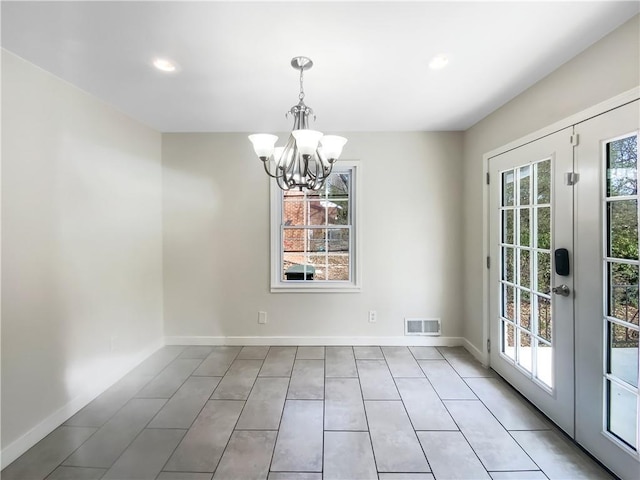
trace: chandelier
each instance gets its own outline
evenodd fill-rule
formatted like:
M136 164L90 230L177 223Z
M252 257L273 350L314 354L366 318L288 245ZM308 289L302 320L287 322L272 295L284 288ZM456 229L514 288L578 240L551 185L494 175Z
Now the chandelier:
M279 187L283 190L289 190L295 188L313 190L318 190L322 188L326 179L331 173L333 165L338 159L347 140L343 137L332 135L324 135L320 132L308 129L308 120L309 114L315 116L312 109L304 104L303 73L314 65L308 57L297 56L291 60L292 67L300 71L300 83L299 102L287 112L286 117L290 114L294 117L293 129L285 147L274 147L278 137L270 134L255 134L248 137L252 143L256 154L262 162L266 172L270 177L275 178Z

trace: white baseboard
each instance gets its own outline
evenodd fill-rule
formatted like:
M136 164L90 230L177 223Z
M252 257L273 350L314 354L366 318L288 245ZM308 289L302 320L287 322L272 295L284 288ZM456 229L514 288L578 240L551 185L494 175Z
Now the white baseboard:
M463 345L467 351L469 351L484 367L489 367L489 361L488 354L480 350L468 340L465 338L463 341Z
M461 337L410 336L377 337L359 336L348 337L336 336L166 336L165 345L229 345L238 346L242 345L253 346L262 345L285 346L299 346L322 345L330 346L349 345L364 346L368 345L379 346L462 346L465 340Z
M94 383L88 388L27 432L0 451L0 468L3 469L75 414L134 368L164 345L161 339L144 350L128 359L126 363L121 363L111 371L106 372L102 370L99 373L100 383Z

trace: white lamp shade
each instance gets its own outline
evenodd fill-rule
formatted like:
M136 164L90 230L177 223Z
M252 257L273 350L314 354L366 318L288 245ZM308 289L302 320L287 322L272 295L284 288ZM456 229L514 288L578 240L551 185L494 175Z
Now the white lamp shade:
M322 151L327 158L332 160L337 159L340 157L343 148L347 141L344 137L332 135L326 135L322 137L320 142L322 147Z
M277 136L269 134L253 134L248 137L251 142L252 142L256 155L261 158L267 158L271 156L274 151L275 142L279 139Z
M300 130L295 130L291 132L295 139L297 147L299 151L302 155L313 155L317 148L318 148L318 144L323 135L321 132L307 129Z

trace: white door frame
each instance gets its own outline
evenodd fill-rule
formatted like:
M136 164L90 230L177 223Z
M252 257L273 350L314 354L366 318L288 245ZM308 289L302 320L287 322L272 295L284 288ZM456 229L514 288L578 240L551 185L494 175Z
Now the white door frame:
M629 90L539 130L484 154L483 159L483 177L487 177L489 170L489 159L495 156L514 149L548 135L572 126L606 112L636 100L640 98L640 85ZM481 353L480 361L486 366L491 365L487 346L490 335L489 309L490 305L490 285L489 270L486 265L486 259L490 254L490 230L489 219L490 205L489 186L484 182L483 193L483 249L482 268L484 273L482 285L483 291L483 306L482 310L483 326L483 340L481 352L467 341L468 346L473 347L471 352L476 354Z

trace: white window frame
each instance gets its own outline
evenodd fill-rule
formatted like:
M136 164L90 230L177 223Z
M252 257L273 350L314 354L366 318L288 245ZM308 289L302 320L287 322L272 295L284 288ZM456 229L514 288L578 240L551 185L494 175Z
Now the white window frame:
M358 160L341 160L333 166L333 173L338 173L346 171L351 171L350 211L351 219L350 248L350 281L315 280L311 281L283 280L282 267L283 250L282 227L283 203L283 192L273 178L270 183L270 215L271 269L271 293L293 293L297 292L308 293L312 292L333 293L361 292L361 272L359 259L361 255L359 214L361 199L361 168Z

